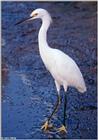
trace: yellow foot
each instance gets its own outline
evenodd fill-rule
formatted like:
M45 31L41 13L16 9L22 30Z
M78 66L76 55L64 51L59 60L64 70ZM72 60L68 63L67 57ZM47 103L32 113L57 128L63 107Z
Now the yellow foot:
M45 131L46 131L51 128L53 127L51 123L50 126L48 121L47 121L43 124L45 125L42 125L41 129Z
M62 125L58 130L58 132L63 132L67 133L67 131L64 125Z

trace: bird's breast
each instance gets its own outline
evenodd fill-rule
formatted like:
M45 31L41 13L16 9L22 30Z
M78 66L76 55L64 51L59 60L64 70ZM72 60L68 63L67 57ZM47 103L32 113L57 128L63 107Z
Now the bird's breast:
M50 70L53 66L54 63L53 62L52 57L50 52L50 48L46 47L44 49L44 47L40 49L40 55L43 62L46 68L50 71Z

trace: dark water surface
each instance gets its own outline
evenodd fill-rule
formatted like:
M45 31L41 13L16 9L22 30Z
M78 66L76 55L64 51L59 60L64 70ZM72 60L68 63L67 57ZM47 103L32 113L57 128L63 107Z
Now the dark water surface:
M97 139L97 103L96 80L96 15L96 2L30 2L2 2L2 137L15 137L18 139L47 139L53 138L80 139ZM87 92L84 94L79 94L77 90L73 88L69 88L66 94L67 100L67 106L66 111L67 117L66 122L68 134L65 134L58 133L53 130L45 133L40 129L42 124L47 118L50 114L53 109L54 105L56 101L56 90L53 78L51 76L44 66L41 59L39 55L37 35L41 24L40 20L16 26L15 27L15 23L24 18L29 16L33 9L39 8L39 7L47 9L50 13L53 19L53 23L50 28L48 34L48 40L50 47L57 48L65 52L76 61L82 72L87 86ZM61 89L62 102L58 112L54 117L52 121L57 128L60 127L64 118L64 91L65 90Z

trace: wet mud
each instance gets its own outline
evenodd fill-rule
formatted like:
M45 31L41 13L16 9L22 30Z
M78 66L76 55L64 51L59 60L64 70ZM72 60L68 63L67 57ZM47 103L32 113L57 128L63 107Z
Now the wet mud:
M96 76L97 62L96 33L96 2L2 2L2 137L15 137L18 139L47 139L54 138L59 139L63 138L68 139L97 139L97 83ZM47 9L50 13L53 19L53 22L48 32L48 42L51 47L59 49L66 53L75 60L82 72L86 83L87 89L87 93L81 94L75 89L69 87L67 93L64 93L64 89L62 87L61 92L62 102L57 113L52 120L52 121L57 129L62 125L64 118L64 97L66 94L67 101L65 122L67 126L67 134L57 132L56 130L52 130L47 132L43 132L40 128L51 112L57 99L55 86L54 81L52 77L45 67L39 55L38 42L37 38L39 29L41 24L40 20L32 21L28 23L17 26L14 24L22 19L29 16L33 9L39 8L39 7Z

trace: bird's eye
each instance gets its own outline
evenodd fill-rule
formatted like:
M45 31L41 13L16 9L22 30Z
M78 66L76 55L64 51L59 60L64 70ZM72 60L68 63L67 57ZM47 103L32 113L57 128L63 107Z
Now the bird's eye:
M38 15L38 13L36 13L32 16L34 17Z

